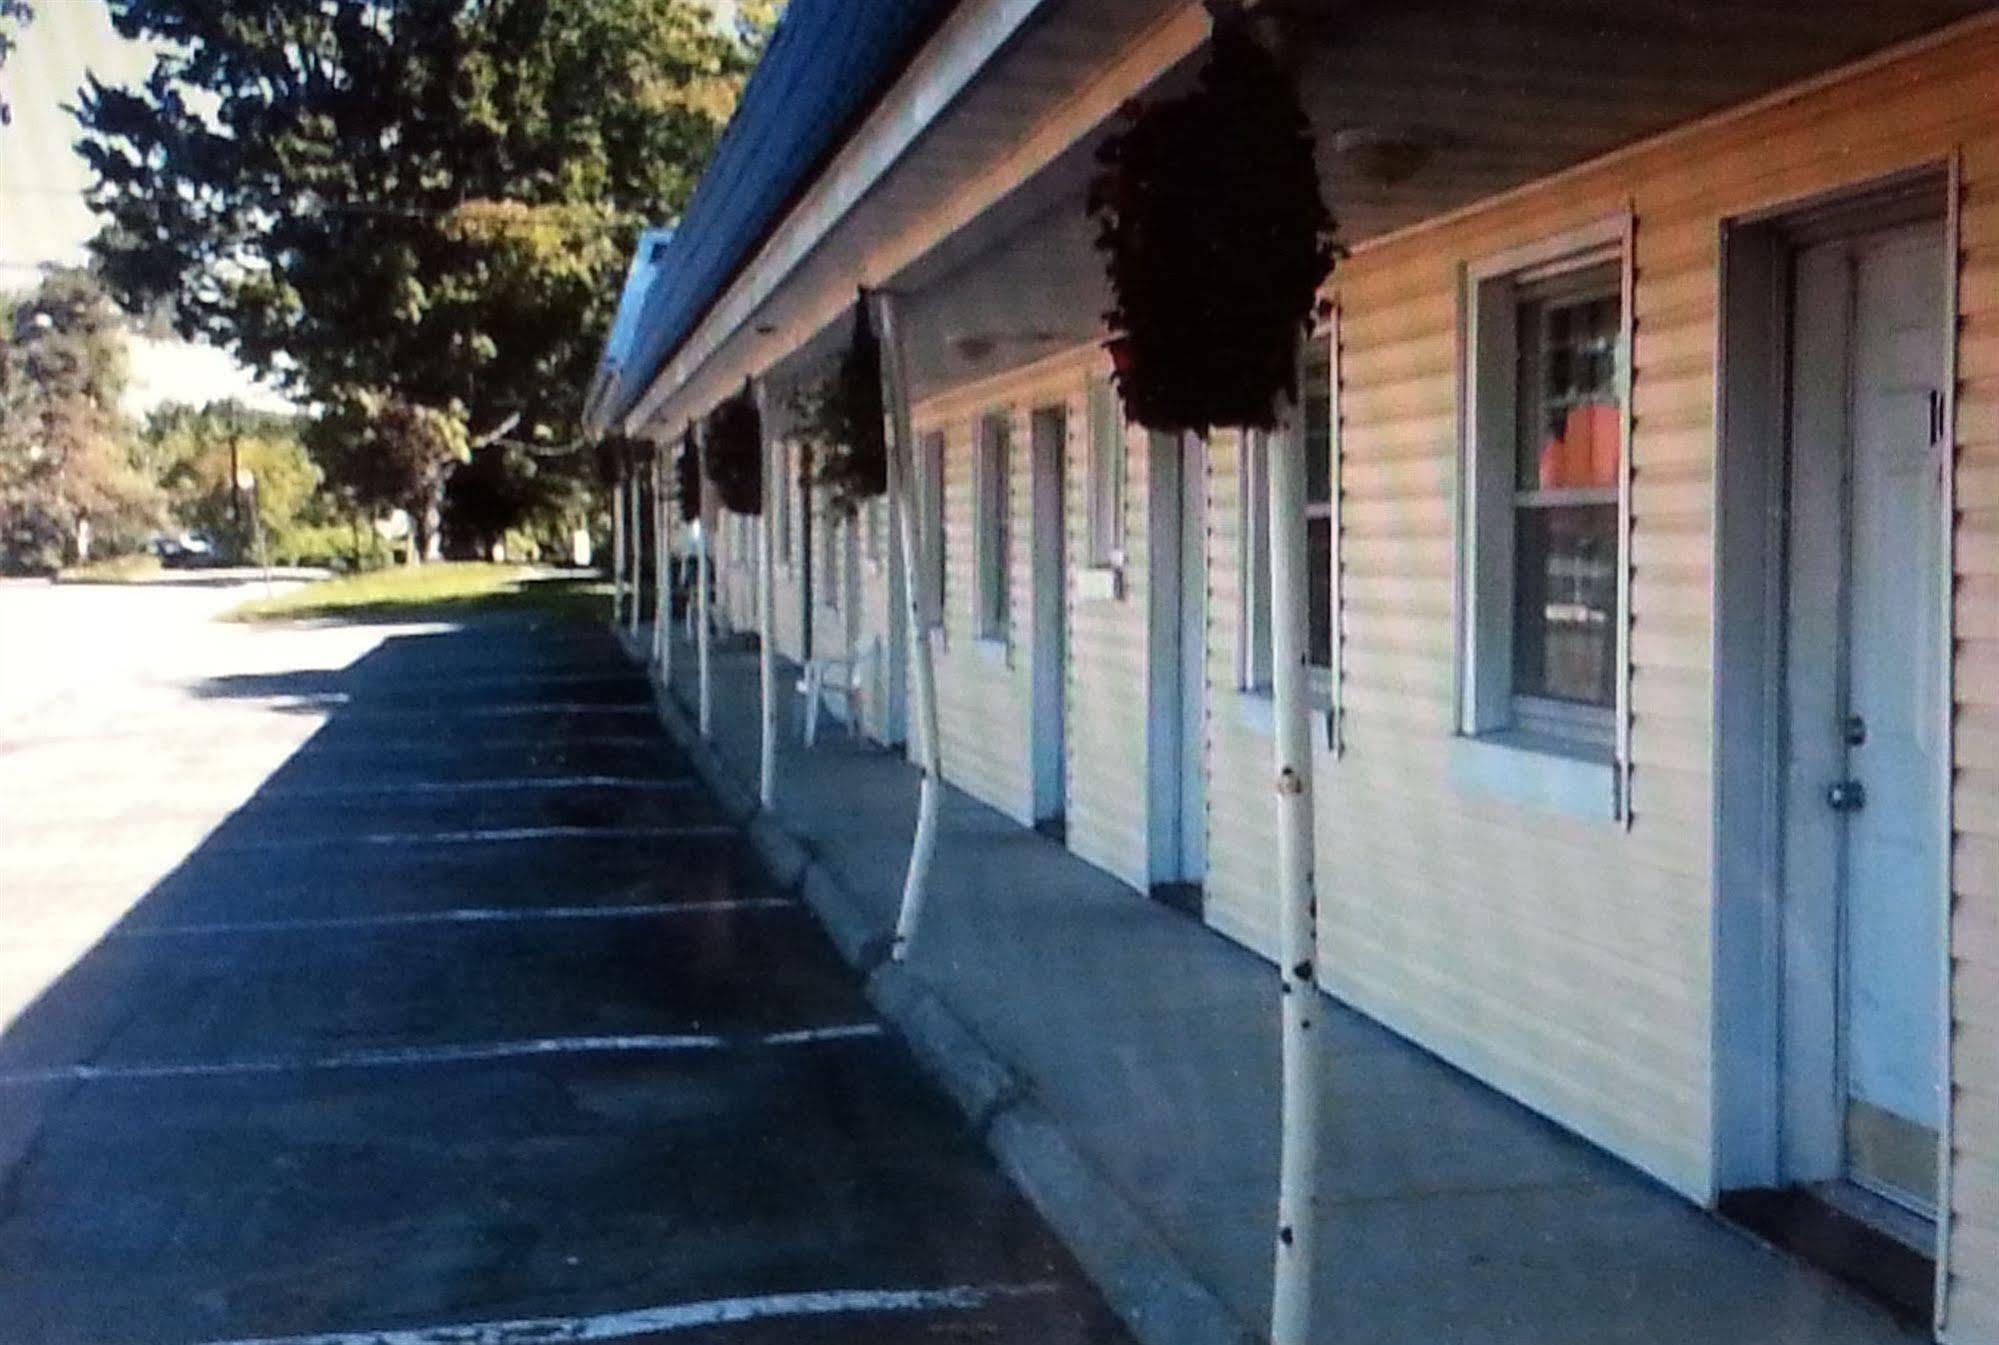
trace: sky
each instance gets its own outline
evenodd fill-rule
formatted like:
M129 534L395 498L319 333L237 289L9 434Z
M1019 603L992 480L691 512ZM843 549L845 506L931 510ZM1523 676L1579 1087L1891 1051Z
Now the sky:
M90 173L73 146L78 132L73 118L64 110L89 71L108 84L139 84L151 68L149 47L120 38L113 27L105 0L31 0L36 15L0 73L0 85L13 109L13 124L0 129L0 291L31 288L47 264L81 264L98 223L83 199ZM164 401L203 402L230 397L273 410L290 410L289 403L257 382L226 353L210 346L135 337L131 351L132 376L125 410L139 415ZM733 22L736 0L706 0L719 22Z
M85 246L98 224L82 198L90 172L72 147L77 135L74 119L63 109L90 71L107 83L137 84L151 68L148 48L123 39L113 30L105 0L33 0L35 15L0 74L13 114L13 124L0 129L0 290L32 288L45 264L79 264L86 260ZM125 410L137 415L164 401L202 402L230 397L279 411L288 403L256 382L224 352L205 345L135 338L131 351L131 382L125 400Z

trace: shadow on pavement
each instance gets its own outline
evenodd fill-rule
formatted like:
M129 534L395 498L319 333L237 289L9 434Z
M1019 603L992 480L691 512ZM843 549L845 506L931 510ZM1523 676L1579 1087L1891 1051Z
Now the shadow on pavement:
M309 701L328 721L0 1035L0 1333L10 1345L195 1342L617 1312L655 1305L807 1291L1001 1284L1018 1290L975 1319L1006 1338L1061 1342L1123 1339L1070 1263L894 1041L882 1035L838 958L800 907L765 886L738 831L726 825L659 732L643 686L597 630L551 627L540 613L393 636L346 669L215 677L201 697ZM895 1340L895 1323L856 1315L850 1323L765 1324L700 1340Z

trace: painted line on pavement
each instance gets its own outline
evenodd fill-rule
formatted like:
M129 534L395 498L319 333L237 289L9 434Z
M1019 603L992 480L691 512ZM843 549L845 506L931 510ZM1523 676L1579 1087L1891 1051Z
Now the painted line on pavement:
M575 825L400 833L364 833L357 836L291 837L270 840L231 842L205 848L208 854L295 849L322 849L353 845L381 846L460 845L585 838L608 839L709 838L737 835L736 829L724 824L646 827L599 827Z
M553 739L540 736L519 736L508 738L482 736L476 740L479 748L516 752L523 748L658 747L662 740L659 736L636 734L602 734L598 735L568 735ZM297 749L293 756L385 756L399 752L436 754L442 743L325 743L309 740ZM465 752L460 755L471 756L475 753Z
M880 1036L883 1030L879 1023L860 1023L819 1028L798 1029L769 1033L762 1039L764 1044L778 1046L812 1044L820 1042L856 1039Z
M1048 1296L1060 1287L1051 1281L1019 1284L962 1285L928 1289L856 1289L811 1291L707 1300L584 1317L535 1318L413 1328L238 1339L208 1345L551 1345L562 1343L618 1341L644 1335L703 1329L759 1321L865 1314L964 1312L981 1310L998 1300Z
M307 917L253 921L210 922L115 929L111 936L120 939L140 939L382 928L434 925L532 923L551 921L601 921L737 911L796 908L798 903L783 897L771 897L601 906L502 908L465 908L343 916Z
M447 723L460 720L529 717L545 714L592 714L651 717L655 712L650 705L631 702L532 702L444 709L360 709L343 711L337 716L340 723L379 721L405 722L414 721ZM343 692L339 700L320 702L311 697L297 698L302 704L321 703L338 706L349 703Z
M878 1022L737 1037L703 1033L583 1036L451 1045L380 1048L309 1057L247 1059L232 1061L113 1065L79 1064L0 1071L0 1086L103 1081L142 1081L187 1078L257 1076L318 1071L470 1063L529 1058L623 1054L667 1054L714 1051L737 1045L791 1046L881 1036L885 1030Z
M260 789L255 798L329 798L383 794L442 794L587 788L645 791L683 791L696 787L692 777L655 778L605 775L575 775L571 776L509 777L461 780L396 781L387 783L326 786L279 786Z

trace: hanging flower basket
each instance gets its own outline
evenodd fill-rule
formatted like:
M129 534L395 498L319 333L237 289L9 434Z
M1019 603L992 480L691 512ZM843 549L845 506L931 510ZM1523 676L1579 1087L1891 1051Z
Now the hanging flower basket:
M742 392L724 400L710 414L707 421L708 472L722 507L738 515L759 516L763 509L762 459L763 455L761 418L747 384Z
M683 434L675 465L680 514L683 523L692 523L700 517L702 506L702 486L699 463L699 453L691 424Z
M1216 426L1273 428L1283 401L1296 401L1298 341L1312 329L1319 289L1338 255L1333 220L1322 199L1311 130L1291 78L1254 37L1234 0L1210 0L1214 29L1208 60L1193 90L1179 98L1126 107L1126 124L1101 146L1086 206L1097 225L1096 247L1104 256L1114 307L1107 313L1116 383L1129 418L1158 431L1205 433Z
M870 499L883 495L887 488L887 452L880 344L869 318L865 292L856 306L853 336L836 371L820 392L820 407L824 421L815 475L817 483L828 490L834 510L849 516Z

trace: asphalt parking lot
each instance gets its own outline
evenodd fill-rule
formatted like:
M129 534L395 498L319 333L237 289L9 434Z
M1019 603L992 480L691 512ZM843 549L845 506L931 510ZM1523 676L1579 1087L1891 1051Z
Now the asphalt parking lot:
M40 636L31 667L10 639L0 680L0 1012L0 1338L8 1345L182 1345L303 1339L331 1344L541 1340L1113 1342L1126 1339L1074 1265L868 1006L806 909L765 885L740 834L717 814L652 718L642 683L597 630L500 612L458 626L241 628L214 623L228 590L79 593L0 591L0 622Z

